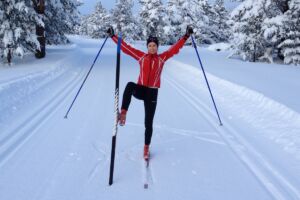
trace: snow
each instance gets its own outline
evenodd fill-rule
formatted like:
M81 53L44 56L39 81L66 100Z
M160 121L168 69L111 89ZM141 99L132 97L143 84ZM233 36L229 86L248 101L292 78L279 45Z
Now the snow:
M300 69L293 66L275 64L243 62L237 59L227 59L228 51L216 52L204 47L198 48L224 125L220 127L193 48L189 46L184 47L180 53L166 63L162 79L162 87L159 92L151 151L151 159L149 171L149 187L146 191L143 186L146 173L142 156L144 136L144 108L142 102L133 98L128 114L126 126L118 128L114 182L113 186L108 186L108 179L111 142L114 114L115 60L116 46L110 39L106 44L91 74L67 119L63 118L103 41L74 36L68 37L75 44L67 46L53 46L47 49L47 57L39 61L26 55L23 60L16 59L13 66L0 65L0 171L0 187L1 199L19 200L88 199L244 199L300 199L300 106L298 94ZM122 54L121 67L120 92L122 93L128 81L136 81L139 69L135 60ZM135 46L145 51L145 43L136 43ZM169 47L161 46L161 52Z

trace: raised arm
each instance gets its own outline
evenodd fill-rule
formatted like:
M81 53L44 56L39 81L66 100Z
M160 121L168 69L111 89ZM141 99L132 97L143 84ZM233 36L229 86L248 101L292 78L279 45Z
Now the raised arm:
M132 57L137 60L140 60L145 54L145 53L137 49L136 49L129 45L123 40L121 42L121 50L126 54ZM113 41L117 44L118 40L118 37L115 35L114 35L111 37Z
M173 45L166 51L161 54L160 57L164 60L162 61L166 61L170 58L179 53L180 50L184 45L187 40L192 33L193 35L193 31L192 27L188 26L186 32L186 34Z
M184 35L186 36L184 36L173 45L166 51L161 54L160 57L164 60L162 61L166 61L170 58L179 53L179 51L184 45L186 41L189 37L189 36Z

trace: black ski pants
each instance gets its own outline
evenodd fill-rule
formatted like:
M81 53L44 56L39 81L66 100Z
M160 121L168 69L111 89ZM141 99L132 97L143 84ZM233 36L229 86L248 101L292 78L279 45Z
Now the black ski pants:
M132 95L136 98L144 101L145 115L145 145L150 145L153 131L153 121L155 113L157 103L158 89L156 88L151 88L136 84L137 83L129 82L126 86L123 96L122 105L122 109L128 110L131 100Z

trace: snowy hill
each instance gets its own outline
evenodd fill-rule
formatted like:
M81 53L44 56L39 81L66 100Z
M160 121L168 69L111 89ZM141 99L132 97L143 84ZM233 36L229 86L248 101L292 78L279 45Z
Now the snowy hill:
M1 199L12 200L43 200L142 199L226 199L230 200L277 199L300 199L300 123L299 82L300 68L277 64L249 63L234 59L225 59L229 52L215 52L200 47L200 52L224 125L219 126L193 47L185 46L180 54L168 61L165 66L154 124L154 131L151 152L152 157L148 176L150 184L147 190L142 187L145 174L142 158L142 152L144 137L144 108L142 102L133 99L128 115L126 126L120 127L118 132L114 182L113 186L108 186L108 178L113 118L116 45L110 40L105 46L68 119L63 118L103 40L93 40L72 36L73 45L67 47L55 46L48 48L47 57L41 61L26 57L21 63L17 58L12 67L0 64L0 189ZM122 54L121 67L121 93L128 81L136 81L138 74L138 66L135 60ZM136 43L137 47L145 51L144 44ZM169 47L159 47L161 51Z

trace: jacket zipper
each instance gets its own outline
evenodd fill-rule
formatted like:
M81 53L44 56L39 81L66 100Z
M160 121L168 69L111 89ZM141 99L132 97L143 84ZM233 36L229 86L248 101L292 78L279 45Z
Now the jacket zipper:
M150 79L150 77L152 69L153 56L151 54L150 56L150 69L148 75L148 81L147 86L150 87L149 83Z

